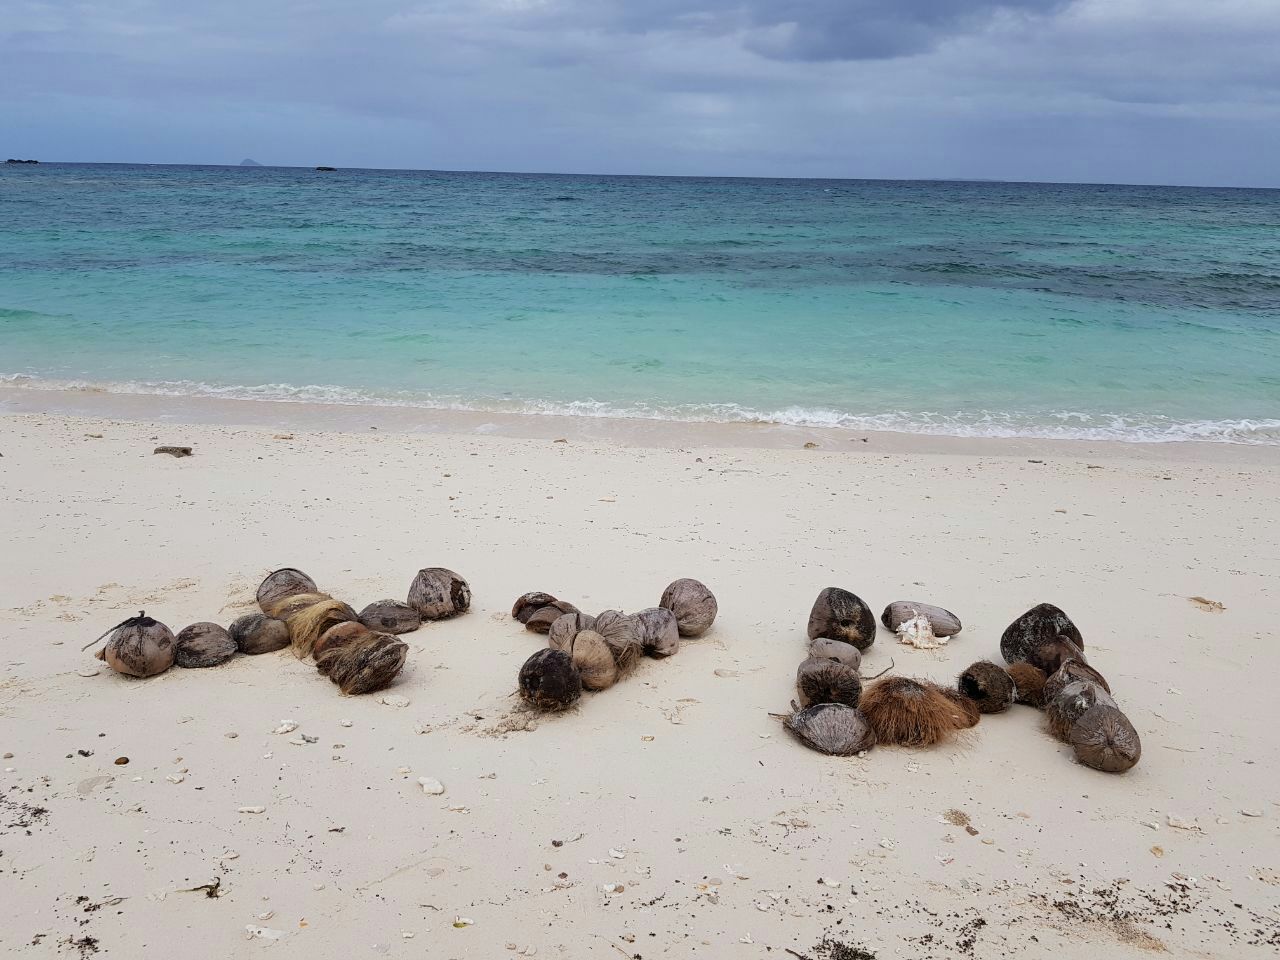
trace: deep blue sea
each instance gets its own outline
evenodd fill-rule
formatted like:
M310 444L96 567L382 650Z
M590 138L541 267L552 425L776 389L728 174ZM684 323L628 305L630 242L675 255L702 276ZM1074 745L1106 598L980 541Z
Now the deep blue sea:
M971 436L1028 436L1163 441L1193 439L1280 444L1280 191L1091 185L626 177L269 168L43 164L0 167L0 384L77 386L126 392L689 420L760 421Z

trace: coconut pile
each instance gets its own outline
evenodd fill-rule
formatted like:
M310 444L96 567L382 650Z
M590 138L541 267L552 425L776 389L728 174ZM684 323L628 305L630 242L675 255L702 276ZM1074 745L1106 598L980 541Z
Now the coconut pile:
M862 654L876 639L876 621L867 604L855 594L836 586L820 591L808 621L809 653L795 675L798 701L792 701L792 712L780 717L790 733L807 746L825 754L843 756L864 753L878 744L917 747L936 745L977 724L983 714L1003 713L1016 703L1044 710L1049 732L1073 748L1077 761L1094 769L1118 774L1132 768L1142 755L1137 732L1115 703L1106 679L1086 661L1083 638L1066 613L1051 604L1041 604L1014 620L1003 633L1000 646L1007 668L986 660L969 665L952 686L904 676L881 676L864 686L860 671ZM934 649L962 630L960 620L948 610L927 604L901 601L886 606L880 621L906 644L925 649Z
M468 611L471 599L468 582L448 568L433 567L420 570L409 587L407 602L378 600L357 613L351 605L319 590L313 578L295 568L282 568L269 573L255 593L260 612L243 615L225 628L214 622L193 623L174 635L168 626L143 612L113 627L95 642L107 637L106 646L96 655L119 674L140 678L155 676L175 665L185 668L215 667L238 654L257 655L289 648L300 659L313 659L319 673L329 678L345 696L384 690L400 674L408 654L408 645L396 635L418 630L424 622L445 619Z
M547 646L529 657L518 672L519 695L534 709L549 712L564 711L578 702L584 691L602 692L630 674L643 655L662 660L678 653L681 638L699 637L711 627L718 611L717 599L701 581L685 578L674 581L663 592L658 606L632 614L610 609L594 616L582 612L577 606L540 590L524 594L513 603L512 617L533 632L547 635Z

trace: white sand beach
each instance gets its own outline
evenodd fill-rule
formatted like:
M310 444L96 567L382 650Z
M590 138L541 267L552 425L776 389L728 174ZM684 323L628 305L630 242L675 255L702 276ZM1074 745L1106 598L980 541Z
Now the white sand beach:
M125 410L89 396L71 413L41 413L42 397L7 393L0 422L0 615L4 668L0 699L0 938L9 956L537 957L721 958L1268 957L1280 946L1280 748L1273 733L1280 619L1279 454L1275 448L937 440L722 428L608 437L608 424L533 422L508 431L414 412L412 425L385 411L349 411L341 424L290 405L182 405L150 397ZM955 743L926 750L878 748L861 758L827 758L798 745L771 715L788 709L813 597L830 584L850 588L878 611L892 600L931 601L957 612L965 629L940 651L907 649L883 628L863 667L951 682L973 660L996 658L1003 627L1041 600L1067 609L1144 743L1142 763L1118 777L1081 767L1026 706L988 717ZM354 605L403 596L420 566L449 566L471 582L472 612L407 635L410 661L389 694L347 698L288 650L138 681L114 675L80 647L141 608L174 628L249 612L262 575L288 564ZM546 641L510 618L511 601L526 590L548 590L589 610L651 607L671 579L699 577L720 599L713 630L564 715L529 720L514 694L519 665ZM156 444L192 445L191 458L152 455ZM424 795L418 777L440 779L444 795ZM297 734L272 734L283 719L298 722Z

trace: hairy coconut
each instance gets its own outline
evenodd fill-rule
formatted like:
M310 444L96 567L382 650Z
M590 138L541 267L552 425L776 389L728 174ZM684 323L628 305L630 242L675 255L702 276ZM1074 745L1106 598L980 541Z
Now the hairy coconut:
M1112 773L1124 772L1136 765L1141 756L1141 743L1138 733L1126 716L1117 707L1099 704L1085 711L1072 725L1068 733L1067 741L1072 747L1077 761L1094 769Z
M1043 710L1045 703L1045 692L1046 676L1042 670L1026 662L1018 662L1009 665L1006 671L1015 684L1015 702Z
M179 632L175 638L174 661L179 667L188 668L212 667L225 662L237 652L238 648L228 631L219 624L208 622L199 622L188 626Z
M288 646L290 642L287 626L283 621L260 613L245 614L233 622L228 631L240 651L245 654L253 655L276 651Z
M174 663L175 649L175 637L167 626L142 612L136 617L127 619L112 629L105 648L96 655L103 660L116 672L124 675L142 678L153 676L166 670Z
M326 650L317 661L317 669L338 686L344 695L358 695L384 689L392 683L403 668L408 652L408 645L390 634L375 633L368 630L363 634L344 644L333 645Z
M618 678L618 667L610 648L599 634L592 630L582 630L571 641L569 652L572 662L579 672L583 688L595 691L607 689L615 683Z
M527 703L538 709L546 711L561 711L574 704L582 695L582 678L569 653L544 647L531 655L521 667L518 678L520 694Z
M1001 666L986 660L976 662L968 667L960 676L957 684L959 691L975 703L981 713L999 713L1005 711L1013 704L1015 697L1015 682Z
M548 644L550 648L568 651L572 641L582 630L594 630L596 622L596 617L579 612L564 613L552 622L548 631Z
M1048 676L1044 688L1044 697L1047 702L1053 700L1070 683L1081 680L1090 681L1099 685L1110 695L1111 689L1107 681L1097 670L1080 660L1071 658L1064 661L1057 671Z
M870 750L876 743L876 736L866 717L860 710L838 703L820 703L792 713L784 719L784 725L789 732L808 747L828 755L847 756Z
M298 594L314 594L319 592L315 581L303 572L295 568L281 568L272 572L261 582L256 595L258 604L264 613L270 614L270 608L286 598Z
M523 595L515 601L512 611L513 618L524 624L529 631L545 634L549 632L552 623L565 614L580 612L577 607L566 601L562 601L545 592L535 591Z
M879 743L907 746L928 746L940 743L956 731L971 727L977 718L976 706L953 690L954 699L942 688L931 682L896 676L888 676L871 683L863 692L860 707L874 730Z
M886 606L881 616L881 622L888 629L896 633L901 624L918 616L923 616L928 620L933 634L937 637L949 637L961 632L962 626L959 617L947 610L938 606L912 601L897 601Z
M711 591L700 581L689 578L682 578L674 581L663 591L659 606L671 610L676 617L679 635L685 637L698 637L711 627L718 613L718 603Z
M422 619L416 610L404 603L388 599L371 603L359 612L357 619L372 631L394 634L401 634L414 631L421 627Z
M471 601L471 591L465 579L447 568L432 567L420 570L409 588L408 605L418 612L423 620L431 621L444 619L468 612Z
M642 647L645 654L655 658L666 658L678 652L680 635L676 616L671 609L663 607L653 607L641 611L634 615L640 623L642 635Z
M266 611L267 615L277 619L286 620L292 615L318 603L335 599L327 593L310 593L308 594L297 594L286 597L270 605Z
M857 670L837 661L810 657L802 662L797 669L796 681L801 707L824 703L837 703L857 708L862 689L861 679Z
M371 632L364 624L358 621L343 621L328 628L318 639L312 648L312 655L318 664L321 658L327 651L345 646Z
M809 656L815 658L835 661L850 667L856 671L860 669L862 658L861 651L847 642L825 638L818 638L811 641L809 645Z
M811 610L807 630L809 639L825 638L849 643L861 651L866 649L874 642L876 630L876 619L869 607L855 594L838 587L827 587L820 592Z
M615 610L606 610L596 616L594 631L600 635L609 647L619 668L619 678L625 676L635 665L643 653L644 629L639 618Z
M1072 725L1089 709L1099 704L1112 707L1116 706L1115 702L1102 686L1090 680L1076 680L1065 685L1056 696L1046 701L1046 714L1051 733L1060 740L1067 743Z
M284 620L288 629L292 650L301 659L310 655L317 641L329 628L339 623L357 620L355 612L347 603L322 595L298 595L279 602L268 610L268 614ZM299 602L310 598L310 603L303 605Z
M1000 647L1003 658L1010 664L1022 661L1031 662L1045 670L1043 663L1046 657L1052 657L1053 651L1066 649L1063 640L1079 651L1084 651L1084 642L1079 630L1064 611L1051 603L1041 603L1015 619L1003 632ZM1056 663L1046 674L1052 673L1061 663ZM1037 656L1038 648L1047 648Z
M981 713L976 703L957 689L948 687L938 687L941 691L953 704L957 709L957 721L962 729L976 726L981 718Z

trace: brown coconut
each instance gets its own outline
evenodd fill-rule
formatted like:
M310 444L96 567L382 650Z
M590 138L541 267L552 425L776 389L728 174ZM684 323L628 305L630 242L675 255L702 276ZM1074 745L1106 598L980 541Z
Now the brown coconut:
M1115 700L1098 684L1089 680L1079 680L1069 683L1059 691L1056 696L1046 701L1046 713L1050 731L1058 739L1068 743L1071 726L1087 711L1098 704L1116 707Z
M1046 702L1053 699L1070 683L1080 680L1090 681L1097 684L1110 694L1111 689L1107 681L1097 670L1080 660L1070 658L1063 662L1057 671L1048 676L1044 688L1044 697Z
M1141 742L1136 730L1124 714L1116 707L1098 704L1085 711L1072 725L1066 741L1072 746L1077 761L1094 769L1112 773L1124 772L1136 765L1141 756Z
M344 644L330 646L317 662L317 669L338 686L344 695L358 695L386 688L393 682L403 668L408 652L408 645L392 635L368 631Z
M243 654L255 655L279 650L289 646L289 636L286 624L282 621L260 613L244 615L233 622L227 631Z
M640 623L642 635L642 649L646 655L656 658L666 658L678 652L680 635L676 616L671 610L664 607L653 607L641 611L634 615Z
M347 603L322 595L298 595L279 602L268 610L268 614L284 620L290 636L292 650L300 659L310 656L317 641L331 627L339 623L358 620L355 612ZM305 605L300 604L305 598L313 601Z
M394 634L401 634L414 631L421 627L422 619L416 610L404 603L388 599L374 602L368 605L359 612L357 619L372 631Z
M1061 660L1053 662L1055 658L1069 654L1069 650L1084 651L1084 642L1079 630L1064 611L1051 603L1041 603L1015 619L1003 632L1000 647L1003 658L1010 664L1022 661L1031 662L1050 674L1060 666ZM1052 663L1052 669L1046 669L1045 663ZM1077 659L1085 659L1082 653Z
M328 651L348 645L353 641L373 632L362 623L358 621L343 621L328 628L317 640L312 650L312 655L318 663L323 655Z
M644 629L639 619L616 610L607 610L596 616L594 631L600 635L609 647L619 668L619 678L625 676L635 665L643 653Z
M562 614L552 622L547 633L549 648L568 651L572 641L582 630L594 630L596 622L596 617L579 612Z
M199 668L216 666L231 658L239 650L236 643L221 625L209 622L199 622L186 627L178 633L175 639L174 662L181 668Z
M865 650L874 642L876 633L876 621L874 615L866 603L853 593L838 587L827 587L820 592L811 610L807 630L809 639L827 638L849 643L861 651Z
M968 667L959 677L957 685L959 691L975 703L981 713L999 713L1005 711L1013 704L1015 696L1015 685L1013 680L1003 668L990 661L978 661Z
M818 638L811 641L809 645L809 656L821 659L836 661L850 667L856 671L860 670L862 658L861 651L847 642L823 638Z
M525 625L529 631L547 634L552 624L560 617L566 614L580 612L578 608L569 602L560 600L545 592L535 591L523 595L513 604L512 617Z
M261 583L257 591L257 602L264 613L270 614L270 608L286 598L298 594L314 594L319 592L315 581L303 572L295 568L281 568L270 573Z
M876 736L865 715L857 709L839 703L820 703L792 713L784 719L785 728L806 746L825 754L839 756L849 756L869 750L876 744Z
M470 589L465 579L447 568L431 567L420 570L409 588L408 605L418 612L424 621L441 620L465 613L469 610L471 599Z
M148 616L143 611L136 617L127 619L111 630L105 648L96 655L103 660L116 672L124 675L142 678L153 676L165 671L173 664L175 653L175 637L166 625Z
M582 691L582 678L570 655L565 651L543 648L531 655L521 667L518 678L520 694L527 703L541 711L560 711L568 708L580 699Z
M266 611L267 615L277 619L286 620L290 616L311 606L334 598L330 595L325 593L310 593L308 594L297 594L286 597L270 605Z
M618 678L618 666L609 647L601 636L593 630L582 630L571 641L569 651L573 665L577 668L583 688L594 691L604 690L614 685Z
M1045 692L1046 676L1042 670L1026 662L1018 662L1009 665L1006 670L1015 687L1015 702L1043 710L1045 703Z
M961 701L967 701L953 690L954 699L942 688L931 682L898 676L888 676L867 685L860 702L860 708L874 730L879 743L906 746L931 746L944 741L955 732L972 726L977 716L976 706L969 700L967 708Z
M938 687L941 691L953 704L957 710L957 722L961 724L961 729L975 726L980 722L981 714L976 703L957 689L948 687Z
M718 612L718 603L711 591L700 581L688 577L673 581L663 592L659 606L671 610L676 617L679 635L685 637L696 637L702 635L713 624Z
M944 608L914 601L896 601L886 606L881 615L881 623L889 630L895 633L901 624L917 616L924 616L928 621L935 637L949 637L958 634L962 628L961 622L955 614Z
M801 707L824 703L837 703L857 708L862 690L861 679L857 670L837 661L810 657L801 663L797 669L796 682Z

